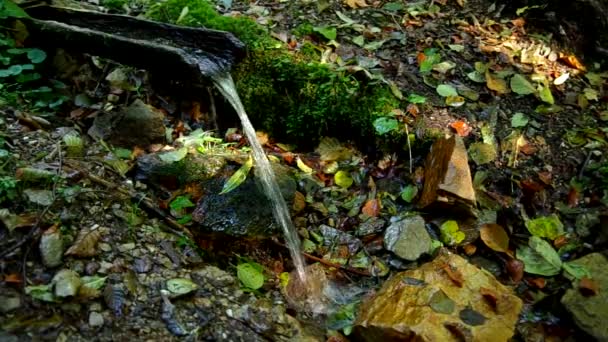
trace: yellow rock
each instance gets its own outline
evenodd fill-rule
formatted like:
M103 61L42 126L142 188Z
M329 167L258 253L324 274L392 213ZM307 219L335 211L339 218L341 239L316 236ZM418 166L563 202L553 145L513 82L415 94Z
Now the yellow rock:
M354 331L357 336L365 341L490 341L494 342L507 341L513 336L513 331L523 304L511 289L497 281L490 273L471 264L458 255L442 252L434 261L424 264L420 268L399 273L385 283L381 290L372 298L363 303L356 321Z

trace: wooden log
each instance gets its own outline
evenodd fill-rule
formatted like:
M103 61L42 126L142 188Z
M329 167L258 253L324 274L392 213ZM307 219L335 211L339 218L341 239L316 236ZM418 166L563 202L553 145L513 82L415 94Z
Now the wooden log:
M48 6L38 6L25 9L31 18L25 20L31 36L37 46L61 47L110 59L120 63L143 68L171 79L189 79L193 81L201 81L217 73L230 70L231 66L244 57L245 45L231 33L203 28L193 28L155 22L122 15L106 14L97 12Z

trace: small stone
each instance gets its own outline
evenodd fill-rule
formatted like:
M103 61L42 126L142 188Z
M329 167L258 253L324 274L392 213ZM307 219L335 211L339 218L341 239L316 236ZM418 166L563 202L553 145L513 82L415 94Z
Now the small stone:
M12 289L1 289L0 292L3 294L0 294L0 312L5 313L12 311L21 307L21 301L20 294L16 291Z
M425 228L425 222L423 218L419 216L414 216L392 223L386 230L384 236L384 244L386 249L394 253L401 258L410 261L417 260L421 255L430 251L432 240Z
M51 229L43 234L40 239L39 248L43 264L47 267L51 268L56 267L62 264L62 258L64 250L63 238L61 232L57 229Z
M86 264L85 269L85 273L88 275L94 275L99 270L100 266L101 265L97 262L95 262L94 261Z
M89 315L89 319L88 319L90 327L99 327L104 325L104 320L103 315L97 312L91 312Z
M102 261L98 270L99 273L105 274L114 266L113 263Z
M111 252L112 250L112 248L110 244L101 242L103 243L101 243L98 244L99 249L103 251L104 252Z
M68 269L63 269L58 272L51 281L54 285L54 294L58 297L68 297L76 295L82 283L78 274L72 270Z
M150 271L152 265L149 258L145 257L143 258L139 258L134 260L134 268L135 272L140 273L146 273Z
M124 253L126 252L134 249L136 245L134 244L136 243L130 242L132 243L128 243L120 245L118 247L119 252Z

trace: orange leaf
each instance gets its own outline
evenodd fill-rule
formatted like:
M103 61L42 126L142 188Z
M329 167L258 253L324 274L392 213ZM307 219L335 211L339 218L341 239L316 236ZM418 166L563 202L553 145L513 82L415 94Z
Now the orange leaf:
M546 279L540 277L538 278L529 279L528 282L529 283L533 286L539 289L543 289L546 285Z
M463 247L465 252L468 256L475 254L477 247L475 245L471 244L468 244Z
M426 59L427 58L425 54L421 52L417 54L417 61L419 65L423 63Z
M579 289L581 293L585 296L594 296L598 294L599 292L599 286L597 282L589 278L585 277L582 277L579 283Z
M22 279L20 274L16 273L5 275L4 282L9 283L19 284L22 283Z
M366 202L362 210L363 213L371 217L376 217L379 215L380 209L380 205L378 200L377 199L373 199Z
M283 159L284 159L287 164L293 165L295 156L293 153L289 152L286 152L282 154Z
M538 172L539 179L544 183L547 185L551 185L552 183L552 175L550 172L546 171L540 171L542 172Z
M456 131L459 136L464 137L468 136L472 129L466 122L462 121L457 121L450 124L450 126Z
M415 104L409 104L406 109L406 111L410 114L415 117L419 114L419 109L417 105Z
M563 55L565 56L560 56L560 61L564 62L566 65L571 67L582 71L586 71L586 67L573 55Z
M306 199L304 195L298 191L296 191L295 194L293 204L293 210L297 213L303 210L306 206Z
M484 224L480 231L480 236L483 242L490 248L496 251L501 252L508 252L509 238L503 227L497 224Z

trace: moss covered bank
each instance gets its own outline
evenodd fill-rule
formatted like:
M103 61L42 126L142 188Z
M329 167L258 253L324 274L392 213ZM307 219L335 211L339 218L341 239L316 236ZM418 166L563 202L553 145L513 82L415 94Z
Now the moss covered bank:
M334 70L328 65L319 63L318 52L312 47L304 45L299 52L291 52L280 42L271 37L267 30L250 19L242 17L231 17L220 15L209 2L197 0L168 0L153 7L147 14L151 19L176 23L184 7L188 7L188 14L178 22L183 25L199 26L232 32L247 45L248 50L246 59L234 68L233 75L241 98L250 117L258 129L267 131L279 140L309 146L325 135L354 140L367 145L376 145L377 138L373 126L373 121L378 117L388 115L392 109L399 107L399 100L394 97L388 87L357 79L354 75L341 71Z

